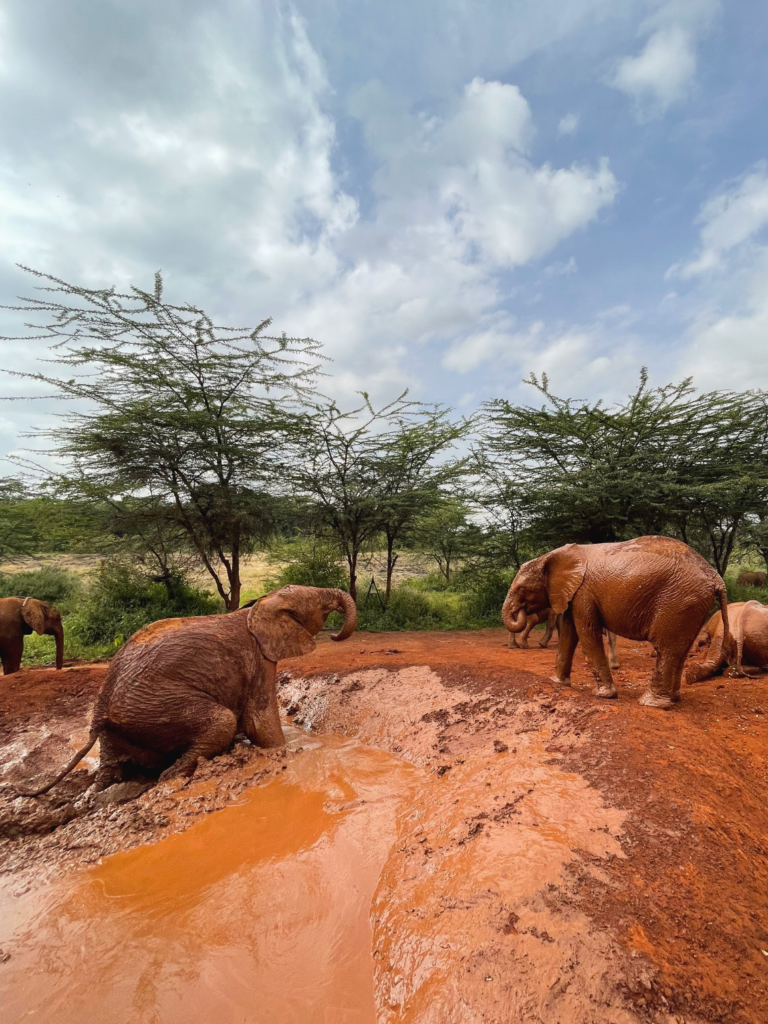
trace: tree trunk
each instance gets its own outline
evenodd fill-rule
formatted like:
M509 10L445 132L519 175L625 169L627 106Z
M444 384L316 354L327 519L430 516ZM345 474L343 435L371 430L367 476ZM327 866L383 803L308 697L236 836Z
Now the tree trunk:
M394 538L387 535L387 556L386 579L385 606L388 606L391 594L392 576L395 564L399 556L397 554L393 554Z
M356 578L357 551L347 552L347 557L349 572L349 593L353 601L357 601Z

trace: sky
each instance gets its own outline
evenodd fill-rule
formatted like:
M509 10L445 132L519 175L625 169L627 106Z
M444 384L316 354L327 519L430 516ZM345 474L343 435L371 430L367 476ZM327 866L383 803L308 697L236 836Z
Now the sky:
M380 404L409 388L412 397L469 413L491 397L540 404L524 377L546 372L555 394L614 402L634 389L644 364L654 385L691 375L700 389L768 387L768 4L760 0L387 0L260 0L0 0L0 304L32 291L20 263L90 287L151 287L154 271L162 269L167 300L201 305L223 324L244 326L272 317L275 331L318 339L333 362L325 389L345 405L364 389ZM20 401L0 404L0 456L24 448L24 433L49 417L51 404ZM45 370L43 342L0 342L0 368ZM0 394L18 397L32 392L30 383L3 376ZM23 332L14 314L0 311L0 335Z

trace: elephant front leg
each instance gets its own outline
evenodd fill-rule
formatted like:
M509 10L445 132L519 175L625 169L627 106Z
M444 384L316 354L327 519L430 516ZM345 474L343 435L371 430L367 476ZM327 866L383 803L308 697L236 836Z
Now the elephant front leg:
M255 745L261 747L277 747L286 745L280 720L276 689L276 663L265 661L265 670L258 684L258 692L250 696L243 717L243 730L248 738Z
M596 696L609 699L617 697L617 692L614 685L610 668L604 649L602 627L583 627L578 630L585 656L597 683L595 691Z
M555 675L551 677L552 681L565 686L571 686L570 677L575 650L579 639L570 609L567 609L562 615L559 626L559 637L558 648L555 666Z

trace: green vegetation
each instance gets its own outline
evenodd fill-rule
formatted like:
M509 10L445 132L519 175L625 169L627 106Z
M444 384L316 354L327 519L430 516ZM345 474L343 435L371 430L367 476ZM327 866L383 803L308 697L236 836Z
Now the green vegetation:
M62 614L65 634L65 658L89 660L110 657L137 630L158 619L181 616L204 615L222 611L222 603L209 593L195 588L182 578L173 578L164 584L155 582L136 566L118 561L107 563L84 581L73 573L51 568L0 576L0 596L31 596L53 603ZM55 656L54 638L32 634L25 638L24 665L52 664Z
M157 618L234 609L266 589L291 583L345 587L359 603L360 629L457 629L499 624L499 610L510 581L523 562L562 543L618 541L651 532L680 538L698 550L726 579L733 599L768 599L768 592L736 586L734 565L768 563L768 393L761 391L696 393L689 380L653 388L644 369L636 392L614 406L553 395L545 376L528 380L541 405L515 404L503 397L485 403L470 421L406 396L375 408L366 392L356 406L343 409L320 392L322 353L314 340L267 334L268 318L251 328L218 327L198 306L166 302L159 274L152 290L88 289L31 271L42 284L43 297L23 299L17 308L31 315L33 338L53 341L52 361L61 371L22 375L54 392L64 403L60 422L36 436L65 472L43 472L32 457L16 461L20 477L0 479L0 558L4 563L38 552L97 553L107 561L103 570L82 582L51 570L0 578L0 587L39 592L64 612L67 656L100 656L115 650L132 631ZM267 547L280 564L257 592L243 590L243 557ZM434 565L432 576L395 583L397 563L414 551ZM374 551L384 554L378 597L359 579L361 559ZM47 637L28 640L28 657L41 657ZM206 573L218 598L192 584Z

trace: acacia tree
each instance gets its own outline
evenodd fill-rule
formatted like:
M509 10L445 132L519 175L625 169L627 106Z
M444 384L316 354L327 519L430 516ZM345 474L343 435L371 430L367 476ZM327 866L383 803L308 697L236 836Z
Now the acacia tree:
M462 498L447 494L440 502L417 522L417 538L422 549L431 556L446 584L450 585L457 563L465 560L476 553L481 541L481 530L470 518L472 510Z
M406 393L382 408L375 410L365 392L362 406L344 412L332 401L316 404L303 418L303 431L298 435L293 477L297 491L309 498L317 525L333 534L348 565L350 595L357 597L357 569L360 553L384 533L387 547L387 601L391 592L392 571L397 560L396 543L414 525L417 518L439 499L439 487L457 472L456 464L434 465L436 460L466 428L449 423L446 410L407 400Z
M486 403L477 459L488 467L480 486L492 495L503 493L505 487L524 495L526 545L535 551L569 542L606 542L654 532L677 535L706 555L722 575L726 570L740 527L763 510L768 476L768 406L764 392L714 392L697 395L689 378L678 384L649 389L647 371L642 370L639 388L627 401L612 407L553 396L545 375L540 382L533 374L528 382L547 399L543 407L515 406L503 399Z
M379 527L386 541L386 583L385 604L390 601L393 571L398 558L396 545L414 534L420 520L443 504L445 488L455 484L464 472L464 461L447 458L447 453L469 430L469 422L450 422L447 410L437 407L418 406L407 410L406 414L393 417L394 422L380 441L374 464L379 480Z
M156 525L181 532L211 577L228 610L240 606L240 559L270 528L274 489L284 465L285 440L297 417L296 403L314 396L319 345L314 340L268 336L269 319L250 329L217 326L203 310L190 304L174 305L164 301L160 273L151 292L132 287L127 294L110 289L87 289L29 269L44 285L45 298L20 298L22 305L9 308L35 314L34 338L52 340L53 362L66 369L68 374L16 374L49 385L62 400L80 404L66 412L62 426L39 433L69 466L67 485L114 506L142 502Z

